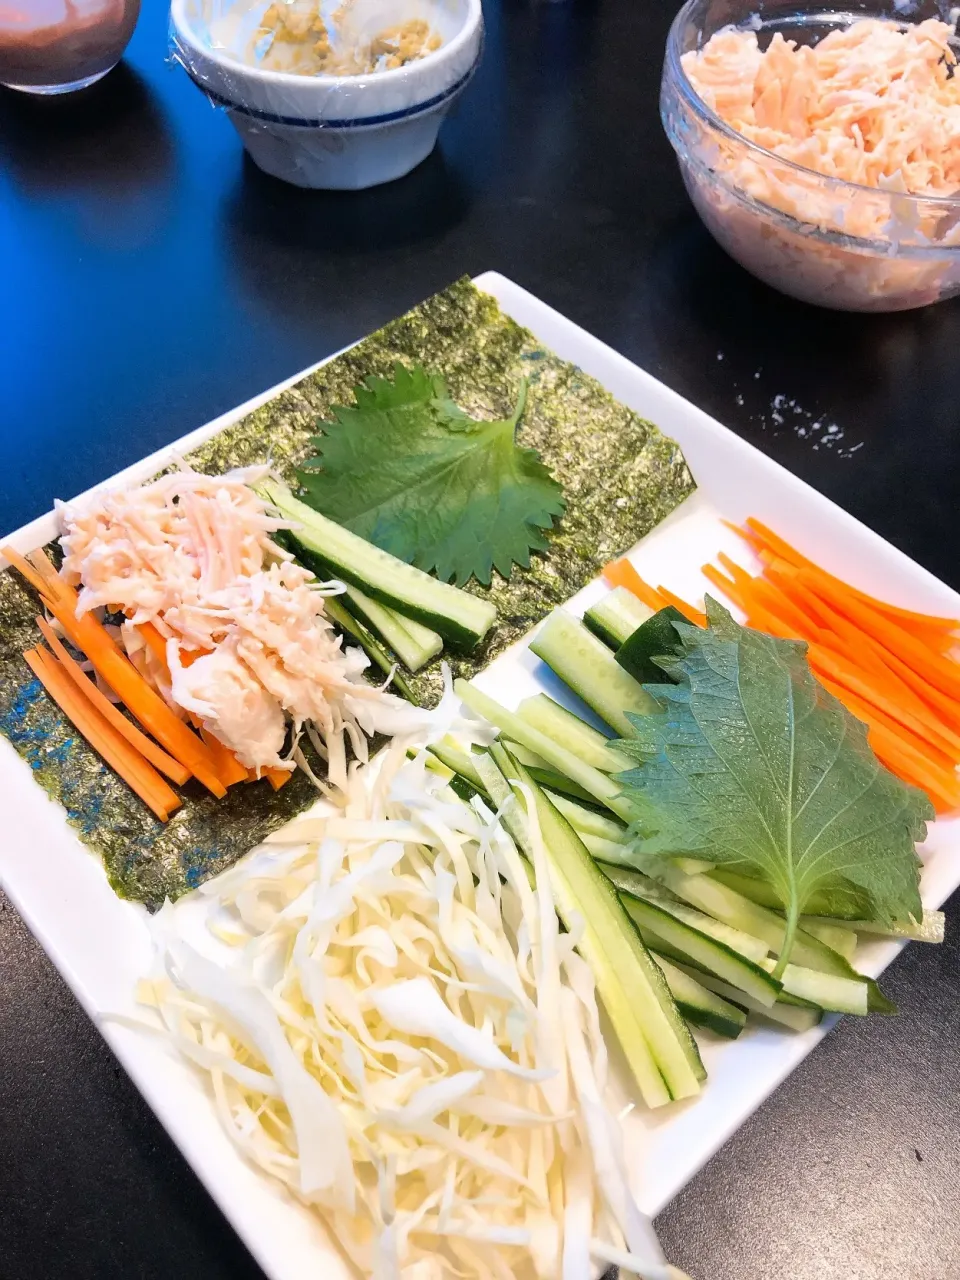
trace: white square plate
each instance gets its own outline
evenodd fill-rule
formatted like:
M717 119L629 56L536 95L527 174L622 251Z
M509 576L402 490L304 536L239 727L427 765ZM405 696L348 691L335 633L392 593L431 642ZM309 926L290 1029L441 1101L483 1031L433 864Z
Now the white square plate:
M337 1280L350 1274L317 1218L242 1161L222 1131L201 1081L159 1041L103 1018L106 1013L134 1013L133 988L150 964L150 943L143 910L114 896L100 865L67 825L63 810L30 780L30 769L5 740L0 740L0 807L6 833L0 851L0 879L18 909L191 1165L272 1280ZM722 548L745 564L750 560L745 548L720 522L758 516L829 569L855 584L905 606L960 616L960 597L862 525L672 391L509 281L491 272L475 282L545 345L599 380L612 394L680 442L699 490L635 549L631 557L644 575L695 600L707 586L698 569ZM652 1214L660 1210L829 1030L830 1021L803 1036L755 1026L734 1043L712 1040L703 1047L710 1078L701 1098L651 1116L636 1110L625 1123L641 1203ZM938 907L960 883L960 831L957 820L935 822L924 850L923 899L926 906ZM558 689L523 641L499 657L479 678L481 686L510 706L538 688ZM108 481L143 479L276 394L279 386ZM52 513L11 535L9 541L20 550L31 549L56 534ZM857 964L875 976L895 957L901 944L878 942L863 947ZM603 592L595 582L576 595L570 606L579 613Z

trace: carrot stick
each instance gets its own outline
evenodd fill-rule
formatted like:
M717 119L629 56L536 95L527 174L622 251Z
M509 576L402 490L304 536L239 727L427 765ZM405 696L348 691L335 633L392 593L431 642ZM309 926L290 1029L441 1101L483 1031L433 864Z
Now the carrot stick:
M807 570L797 570L798 576L803 583L878 641L885 650L899 655L938 689L953 698L960 698L960 665L931 650L920 640L893 621L876 613L853 596L848 596L830 582L828 578Z
M644 581L628 559L622 558L603 567L603 576L611 586L622 586L629 590L649 607L657 611L665 607L666 603L655 590Z
M275 767L269 767L262 770L262 775L268 779L274 791L278 791L283 786L292 778L292 771L285 770Z
M656 589L659 596L664 600L667 605L671 605L687 618L689 622L697 626L705 627L707 623L707 617L705 613L688 604L681 598L668 589L661 585Z
M732 603L745 612L746 608L742 593L737 584L726 577L713 565L708 563L702 566L702 572L711 584L717 587Z
M239 782L247 780L248 774L246 767L241 764L234 753L211 732L201 725L199 728L201 736L210 751L216 765L218 776L226 788Z
M180 763L161 749L155 742L140 731L101 691L69 654L44 618L38 617L36 622L60 664L74 683L116 731L121 733L134 748L162 773L181 786L192 776Z
M151 622L137 624L137 629L156 659L163 664L163 668L167 671L166 640Z
M830 690L849 710L867 723L880 725L896 736L898 740L929 760L931 764L949 772L955 768L956 754L938 743L932 743L914 726L904 724L883 707L878 707L873 700L850 688L844 680L834 680L829 668L819 666L814 658L811 663L819 681L826 686L829 682Z
M823 677L818 677L820 683L846 706L848 710L867 725L869 744L883 764L904 780L928 792L941 812L958 807L960 803L960 784L949 762L945 765L938 760L931 760L915 742L904 738L898 726L892 727L847 691Z
M98 753L148 806L161 821L167 821L171 812L181 804L180 799L157 772L79 691L58 661L45 649L30 649L23 655L37 678L74 726Z
M881 600L846 583L825 571L794 548L757 519L750 517L746 522L748 533L735 525L727 525L748 541L765 545L778 556L799 568L814 570L864 603L881 612L889 615L903 624L914 623L920 626L950 632L960 627L960 620L925 614L897 606Z
M145 729L214 794L221 798L225 793L208 750L202 742L150 686L118 647L100 623L89 613L76 618L75 605L64 597L58 600L46 599L47 607L63 628L71 643L87 657L101 676Z

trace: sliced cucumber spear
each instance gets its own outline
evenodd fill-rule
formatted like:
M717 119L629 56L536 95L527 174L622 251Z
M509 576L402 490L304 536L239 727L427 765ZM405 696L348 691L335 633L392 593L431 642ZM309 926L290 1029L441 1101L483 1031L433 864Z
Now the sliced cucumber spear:
M693 971L691 975L706 988L716 993L728 1001L741 1005L748 1010L777 1023L799 1032L808 1030L815 1026L822 1020L823 1012L820 1008L809 1004L797 1005L784 1003L779 1001L772 1007L763 1006L749 996L712 975Z
M415 695L399 668L397 657L386 649L362 622L349 611L337 597L329 597L324 602L326 615L339 626L341 630L357 642L375 665L386 675L393 671L392 687L403 697L412 703L416 703Z
M616 587L607 593L599 602L584 613L583 620L585 626L610 648L616 650L641 626L653 616L653 611L625 587Z
M544 620L530 644L530 650L543 660L603 721L624 738L631 737L633 730L626 714L648 715L659 710L656 703L618 663L608 648L579 622L563 609L556 609Z
M288 534L306 555L307 560L316 559L337 577L356 587L373 599L434 630L455 646L471 650L483 639L496 619L496 610L489 602L440 581L387 553L316 512L293 496L288 487L275 480L264 480L257 490L295 527Z
M504 782L498 783L481 767L488 789L498 788L506 801L515 783L523 785L532 799L547 856L559 914L568 927L576 921L584 922L578 949L593 969L598 992L648 1105L698 1095L705 1072L695 1044L660 971L639 938L614 891L570 825L531 778L500 744L494 744L489 753ZM532 849L521 799L515 792L503 815L512 833L528 854Z
M346 584L346 597L356 611L383 639L394 651L408 670L415 673L442 651L443 641L439 634L371 598L356 587Z
M786 926L783 917L751 901L710 875L686 875L677 869L665 868L659 876L670 890L700 910L730 925L765 941L776 955L784 944ZM818 939L798 928L790 957L794 965L865 983L868 991L868 1004L870 1012L893 1013L897 1009L883 994L875 982L857 973L845 958Z
M471 682L459 678L454 685L455 691L467 707L501 730L505 736L543 757L551 767L579 785L597 802L628 822L632 816L631 806L622 795L619 785L606 774L581 761L577 755L526 723L519 715L505 708Z
M579 756L582 761L603 772L618 773L632 768L634 763L629 757L614 749L606 736L545 694L537 694L519 703L517 714L527 723Z
M741 1007L724 999L700 983L693 976L653 950L653 957L662 972L679 1010L689 1023L708 1029L725 1038L733 1039L738 1037L746 1022L746 1014Z

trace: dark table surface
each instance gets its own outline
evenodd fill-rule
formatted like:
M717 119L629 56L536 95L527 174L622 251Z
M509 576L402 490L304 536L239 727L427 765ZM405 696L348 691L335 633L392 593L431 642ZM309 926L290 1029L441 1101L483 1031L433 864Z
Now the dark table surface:
M651 0L488 0L486 59L431 158L404 181L361 195L303 193L262 176L244 157L232 128L166 59L165 5L148 0L127 60L100 85L71 100L39 102L0 89L0 524L6 531L368 332L460 275L494 268L514 279L740 433L954 586L960 585L953 520L960 506L957 446L960 304L887 317L830 315L787 300L750 279L712 244L690 209L657 116L658 73L671 7ZM903 1010L898 1018L845 1019L662 1215L658 1225L666 1251L697 1280L948 1280L960 1277L960 1012L960 950L953 930L944 948L909 947L884 984ZM252 1280L261 1275L5 899L0 896L0 1277L4 1280L167 1280L174 1276Z

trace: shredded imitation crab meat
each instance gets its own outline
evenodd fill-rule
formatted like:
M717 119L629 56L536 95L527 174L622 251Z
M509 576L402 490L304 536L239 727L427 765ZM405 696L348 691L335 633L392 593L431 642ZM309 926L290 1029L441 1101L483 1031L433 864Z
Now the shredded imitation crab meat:
M353 766L343 807L297 818L263 847L200 891L207 910L191 919L192 900L166 906L153 920L162 960L156 977L140 984L140 1000L156 1009L179 1051L207 1075L221 1122L242 1153L321 1214L357 1268L376 1279L589 1280L611 1262L651 1280L678 1280L628 1189L618 1126L605 1105L607 1065L591 971L574 949L576 933L561 933L532 806L539 875L522 861L508 835L480 801L465 805L396 740L375 765Z
M712 36L702 50L684 54L681 62L692 85L708 105L736 131L775 154L823 174L867 186L894 189L919 195L948 196L960 189L960 78L951 75L956 59L949 42L955 31L946 22L930 19L903 30L889 22L864 18L829 34L815 46L799 46L776 33L765 51L761 52L755 31L725 29Z
M318 732L329 761L329 781L337 787L345 782L344 734L360 759L366 759L366 734L391 731L395 721L410 709L396 697L361 680L368 659L357 649L344 648L324 612L324 595L341 590L340 584L322 584L274 542L271 535L289 525L274 517L252 486L269 473L266 467L242 469L211 477L184 466L143 486L98 492L72 505L60 505L64 578L80 587L78 609L122 609L128 618L120 630L128 653L175 707L196 717L249 768L295 768L292 758L282 758L289 718L297 735L304 724ZM166 663L157 660L136 628L151 622L166 640Z
M728 28L715 33L702 49L682 55L683 69L696 92L732 129L773 154L751 153L705 131L703 141L692 145L699 164L687 175L692 197L707 225L730 252L761 277L815 303L862 309L924 305L955 289L957 269L949 255L934 250L960 243L960 225L949 209L904 198L950 196L960 191L960 77L954 77L953 26L933 19L906 28L876 19L861 19L832 32L814 46L797 46L777 33L763 52L754 31ZM743 202L738 193L831 235L827 239L798 230ZM863 190L839 192L817 175L859 184ZM834 241L834 232L868 243ZM805 168L801 171L776 162L775 156ZM926 256L910 256L917 246Z

